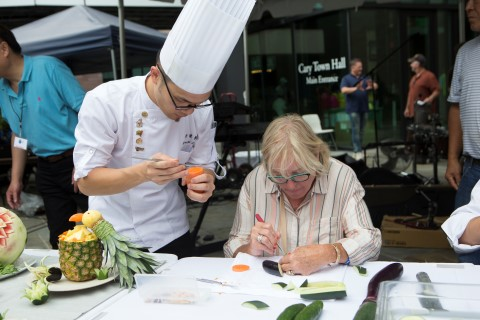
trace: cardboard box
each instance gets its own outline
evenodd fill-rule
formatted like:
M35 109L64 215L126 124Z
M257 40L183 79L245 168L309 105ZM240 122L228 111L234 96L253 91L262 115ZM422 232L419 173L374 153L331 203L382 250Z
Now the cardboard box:
M385 215L383 219L381 227L383 246L394 247L434 248L451 248L448 242L447 237L441 228L435 229L425 229L412 227L417 223L421 224L426 222L425 219L416 220L414 221L410 220L408 224L398 223L400 221L409 221L407 220L415 217L411 216L391 216ZM438 227L449 217L443 216L445 217L435 217L434 221Z

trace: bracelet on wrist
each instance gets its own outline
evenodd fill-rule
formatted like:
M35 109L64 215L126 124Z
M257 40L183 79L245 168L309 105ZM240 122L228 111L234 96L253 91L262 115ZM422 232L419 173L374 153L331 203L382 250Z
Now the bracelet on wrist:
M338 248L336 244L332 244L333 247L335 251L336 255L336 259L334 263L331 263L331 265L335 265L339 264L341 257L340 249Z

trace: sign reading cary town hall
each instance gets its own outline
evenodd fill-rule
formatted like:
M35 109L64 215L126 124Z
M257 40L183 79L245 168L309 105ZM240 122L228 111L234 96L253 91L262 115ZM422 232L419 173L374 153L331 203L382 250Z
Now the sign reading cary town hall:
M333 58L328 62L313 61L309 64L302 62L298 64L297 70L300 75L305 77L305 85L310 85L326 83L338 83L342 76L344 75L345 71L340 72L342 73L337 72L337 70L343 70L347 68L346 57L341 57L339 58Z

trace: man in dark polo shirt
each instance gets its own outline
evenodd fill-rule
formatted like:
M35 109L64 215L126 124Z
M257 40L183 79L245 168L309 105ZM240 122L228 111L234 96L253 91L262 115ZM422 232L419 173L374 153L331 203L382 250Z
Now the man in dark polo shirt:
M346 111L349 116L351 122L352 140L354 156L357 161L363 158L362 148L363 132L368 119L368 92L373 89L376 90L378 86L376 83L372 83L372 81L369 77L365 77L362 73L363 69L363 65L361 59L355 58L350 61L350 73L343 77L340 84L341 92L346 95Z

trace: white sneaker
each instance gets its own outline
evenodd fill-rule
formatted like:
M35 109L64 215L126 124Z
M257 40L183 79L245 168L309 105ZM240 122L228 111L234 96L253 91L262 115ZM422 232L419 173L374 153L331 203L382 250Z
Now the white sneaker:
M363 160L364 158L363 152L355 152L354 155L355 160L360 161L358 160Z

